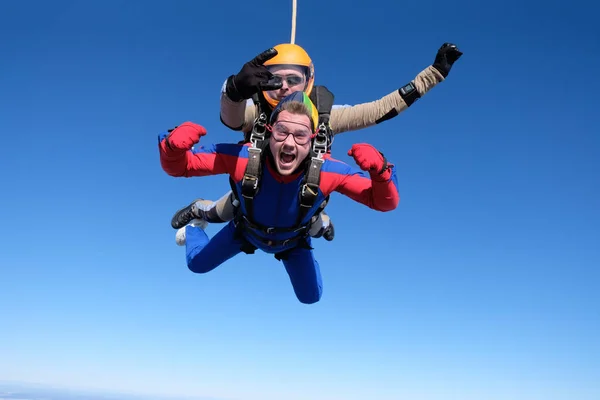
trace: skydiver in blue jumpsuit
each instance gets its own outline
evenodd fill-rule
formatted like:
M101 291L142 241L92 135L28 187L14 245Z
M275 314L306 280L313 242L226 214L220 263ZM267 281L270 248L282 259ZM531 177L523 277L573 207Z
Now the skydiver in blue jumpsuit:
M307 305L321 300L322 284L319 264L314 256L308 231L312 217L319 212L323 201L335 190L375 210L384 212L394 210L399 202L399 197L395 169L378 150L367 144L355 144L348 153L368 175L326 154L323 158L316 198L311 209L301 215L299 200L308 166L311 161L310 154L318 123L318 113L305 92L296 92L281 101L270 116L268 143L264 150L260 188L249 208L243 199L240 203L240 214L210 239L200 226L186 225L186 259L189 270L196 273L207 273L248 248L259 249L282 260L298 300ZM160 159L163 170L171 176L187 177L228 174L233 182L234 193L238 199L242 197L242 182L249 160L250 144L219 144L191 149L207 131L201 126L187 121L170 132L159 136Z

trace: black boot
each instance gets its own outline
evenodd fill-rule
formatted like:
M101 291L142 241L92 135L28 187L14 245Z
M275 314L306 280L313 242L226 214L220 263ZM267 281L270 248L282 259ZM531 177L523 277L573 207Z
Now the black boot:
M185 226L194 219L198 218L202 218L195 204L198 200L199 201L204 199L198 199L193 202L177 211L173 216L171 222L171 226L175 229L181 228Z

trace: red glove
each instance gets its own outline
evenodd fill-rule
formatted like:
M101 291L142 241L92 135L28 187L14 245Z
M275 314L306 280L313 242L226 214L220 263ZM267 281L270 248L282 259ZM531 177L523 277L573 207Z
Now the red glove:
M390 179L391 171L389 168L386 160L382 153L369 144L354 144L348 153L348 155L354 157L355 161L363 171L367 171L370 173L372 180L384 181Z
M186 151L191 149L194 145L200 141L200 137L206 135L207 131L203 126L190 122L185 122L173 130L166 139L167 146L172 150L177 150Z

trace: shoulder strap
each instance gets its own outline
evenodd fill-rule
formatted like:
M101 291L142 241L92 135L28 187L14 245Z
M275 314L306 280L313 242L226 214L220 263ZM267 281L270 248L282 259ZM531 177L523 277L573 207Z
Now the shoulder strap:
M320 122L328 123L334 101L334 95L326 86L318 85L313 88L309 97L313 103L317 108L319 115Z
M268 143L266 139L266 129L267 117L264 112L260 112L254 123L252 131L249 139L251 146L248 150L248 161L241 184L241 201L243 201L247 212L247 216L251 221L253 218L253 200L259 190L260 179L262 174L262 163L264 151Z
M300 193L300 208L298 218L299 225L314 205L317 198L320 185L321 168L324 161L323 156L330 149L332 135L329 123L330 115L334 100L334 95L324 86L315 86L312 91L310 96L311 100L317 108L319 116L319 124L317 133L313 143L310 155L311 159L310 163L306 172ZM327 204L329 197L321 205L318 212L321 212Z
M325 129L323 132L328 140L327 147L327 151L329 151L333 142L333 133L330 126L330 116L334 101L334 95L327 87L319 85L320 86L315 86L311 92L310 99L317 108L319 117L319 129L323 124Z

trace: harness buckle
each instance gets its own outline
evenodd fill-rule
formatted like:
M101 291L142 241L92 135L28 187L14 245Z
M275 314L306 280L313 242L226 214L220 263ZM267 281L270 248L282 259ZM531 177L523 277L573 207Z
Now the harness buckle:
M327 127L322 121L318 129L316 137L313 141L312 150L317 154L317 158L322 158L322 155L326 153L329 145L329 141L327 131L328 133Z
M250 187L254 190L256 190L258 186L258 178L255 176L245 174L243 180L242 185L243 185L242 189L244 189L244 185L249 183L251 185ZM248 196L245 192L245 190L242 190L242 196L246 198L253 198L253 196Z
M256 119L254 123L252 131L250 136L250 140L253 148L258 148L258 142L264 140L265 138L266 127L267 119L266 115L263 111Z
M310 195L316 197L318 194L318 192L314 190L313 189L310 185L309 183L305 183L302 187L301 192L301 196L305 196L307 189L310 193Z

